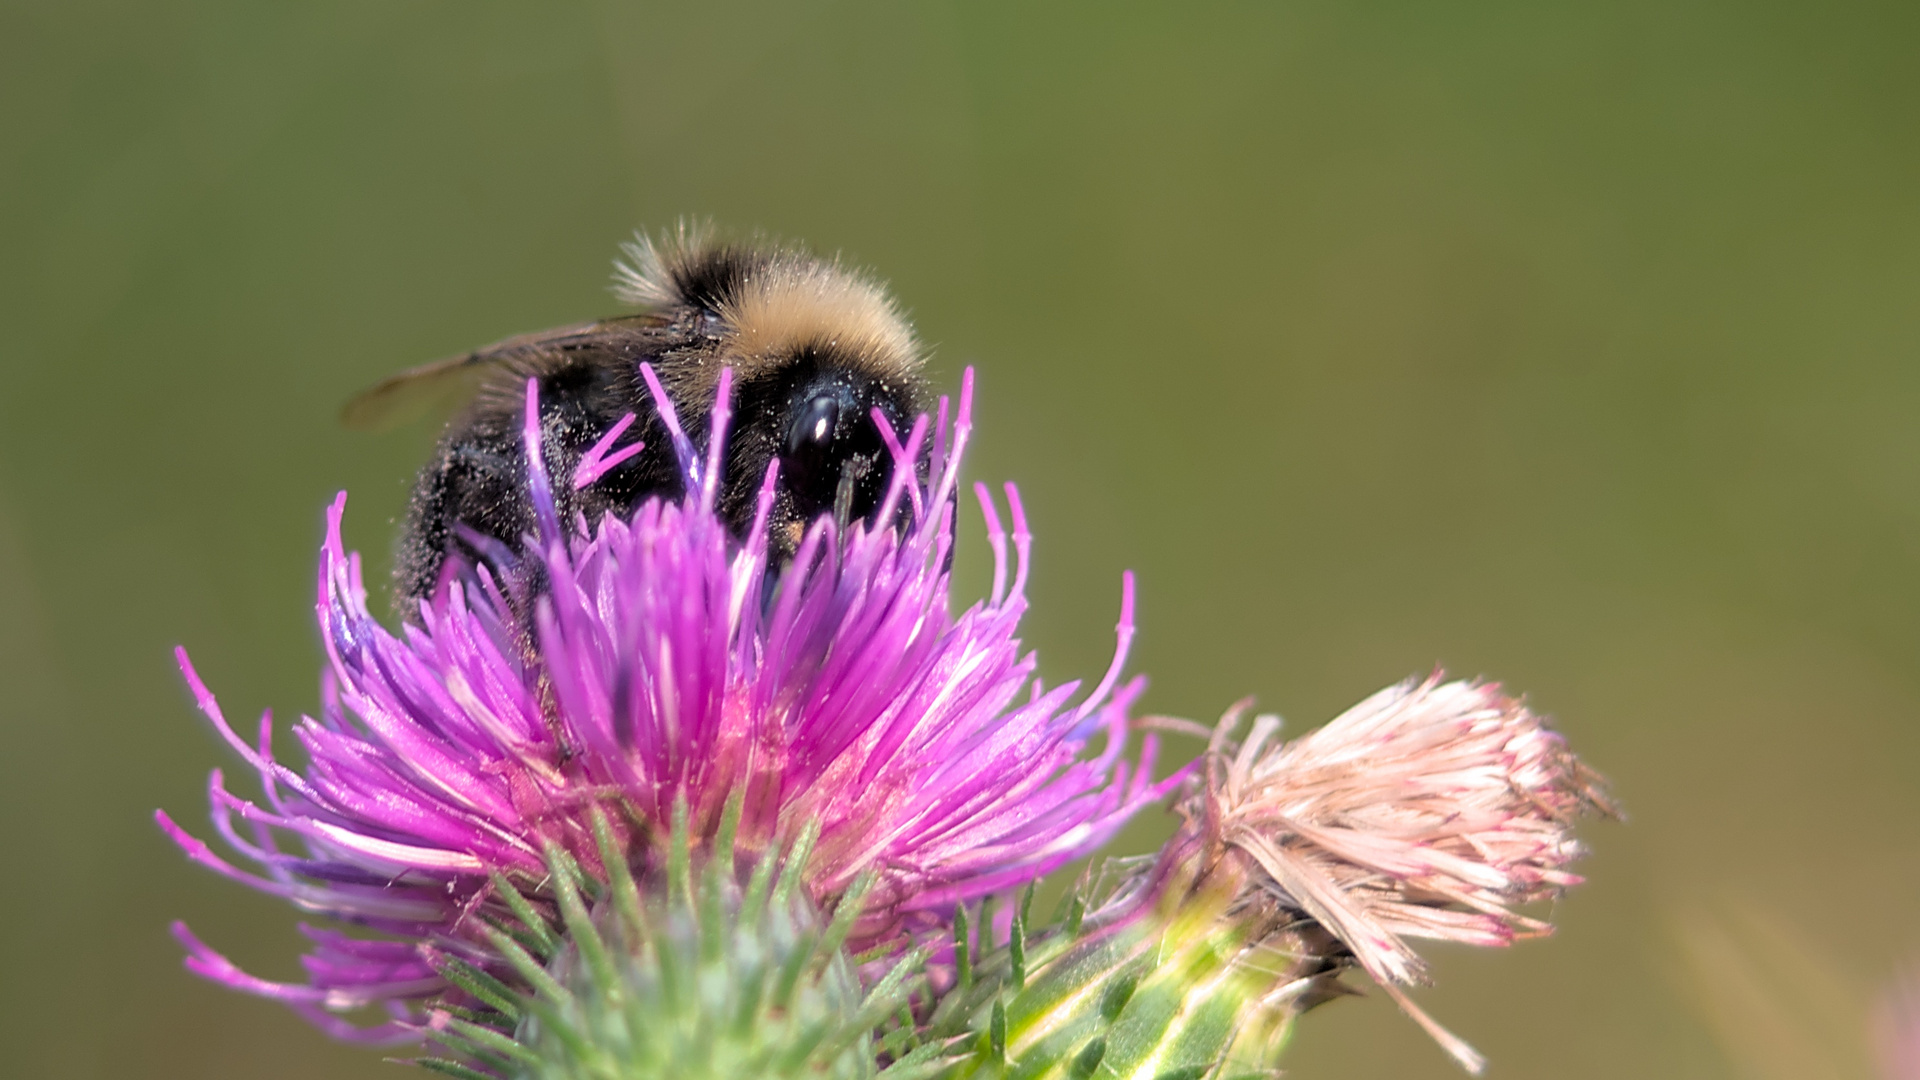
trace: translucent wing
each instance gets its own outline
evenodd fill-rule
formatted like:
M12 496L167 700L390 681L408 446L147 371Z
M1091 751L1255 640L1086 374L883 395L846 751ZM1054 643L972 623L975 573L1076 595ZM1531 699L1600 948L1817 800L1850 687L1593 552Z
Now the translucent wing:
M449 409L468 399L493 372L571 351L586 349L617 349L633 345L641 332L667 324L668 320L656 315L640 315L573 325L509 338L473 351L424 364L393 375L350 399L341 410L340 421L347 427L362 430L388 430L437 410Z

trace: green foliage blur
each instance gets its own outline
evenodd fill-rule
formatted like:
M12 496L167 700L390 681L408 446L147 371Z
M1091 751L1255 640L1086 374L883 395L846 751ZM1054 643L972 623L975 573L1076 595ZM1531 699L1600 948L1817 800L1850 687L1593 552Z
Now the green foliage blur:
M183 642L239 727L268 705L286 722L317 701L312 577L326 499L350 489L349 535L380 571L431 424L375 436L341 430L334 413L350 394L393 370L510 334L610 313L608 262L628 232L697 214L834 249L888 277L930 342L942 386L978 365L981 425L972 475L1020 481L1038 536L1030 636L1050 680L1100 673L1125 567L1138 571L1149 709L1207 720L1246 693L1302 731L1384 684L1438 664L1524 690L1615 783L1633 821L1588 829L1590 883L1557 906L1558 936L1499 953L1440 948L1427 1008L1491 1057L1496 1078L1767 1077L1803 1008L1758 1031L1775 998L1738 943L1789 937L1845 1044L1877 986L1920 951L1920 63L1920 5L1871 1L1408 4L1367 0L1162 5L599 3L6 0L0 7L0 948L0 1072L45 1078L405 1076L374 1052L335 1045L286 1012L184 974L165 926L179 916L255 972L297 979L294 914L185 862L149 821L160 805L202 833L205 771L235 764L195 715L169 656ZM1455 1077L1446 1058L1378 994L1309 1015L1290 1059L1298 1079ZM1805 1058L1862 1077L1859 1047ZM978 543L962 552L963 585L983 582Z

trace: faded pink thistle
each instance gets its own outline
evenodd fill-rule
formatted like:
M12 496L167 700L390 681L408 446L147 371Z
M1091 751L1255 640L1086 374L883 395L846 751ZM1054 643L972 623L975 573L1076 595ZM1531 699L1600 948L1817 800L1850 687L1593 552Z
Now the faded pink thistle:
M1273 743L1279 718L1260 716L1231 757L1225 746L1242 710L1232 710L1216 730L1203 796L1188 811L1220 842L1251 857L1260 870L1257 886L1303 911L1342 941L1362 967L1469 1071L1478 1072L1485 1060L1414 1007L1398 987L1425 982L1425 966L1404 939L1422 937L1490 946L1551 932L1550 924L1517 912L1518 907L1552 897L1581 880L1567 868L1585 849L1571 835L1572 820L1586 812L1613 813L1598 777L1579 762L1539 717L1491 683L1442 682L1438 671L1423 681L1408 680L1372 695L1322 727L1288 743Z
M1882 1080L1920 1080L1920 968L1909 968L1885 991L1875 1006L1872 1019L1872 1031L1876 1060Z

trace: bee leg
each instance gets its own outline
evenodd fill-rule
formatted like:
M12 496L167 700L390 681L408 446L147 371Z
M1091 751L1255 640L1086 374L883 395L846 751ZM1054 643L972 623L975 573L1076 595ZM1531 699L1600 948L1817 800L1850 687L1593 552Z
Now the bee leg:
M832 512L837 534L844 535L851 521L853 504L859 482L870 469L870 460L864 457L853 457L843 462L837 483Z

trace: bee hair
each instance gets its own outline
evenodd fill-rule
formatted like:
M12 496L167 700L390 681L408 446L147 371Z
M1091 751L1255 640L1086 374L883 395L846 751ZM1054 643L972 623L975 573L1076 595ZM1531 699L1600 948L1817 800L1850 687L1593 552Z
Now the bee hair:
M762 239L741 242L716 239L709 227L684 223L657 238L641 233L621 248L626 258L616 263L614 294L624 301L650 311L684 306L698 308L713 318L720 340L716 360L734 369L736 380L745 383L802 355L824 356L882 381L916 383L925 358L905 317L881 285L838 262ZM682 385L674 389L697 393L719 377L714 364L680 373L702 385Z

